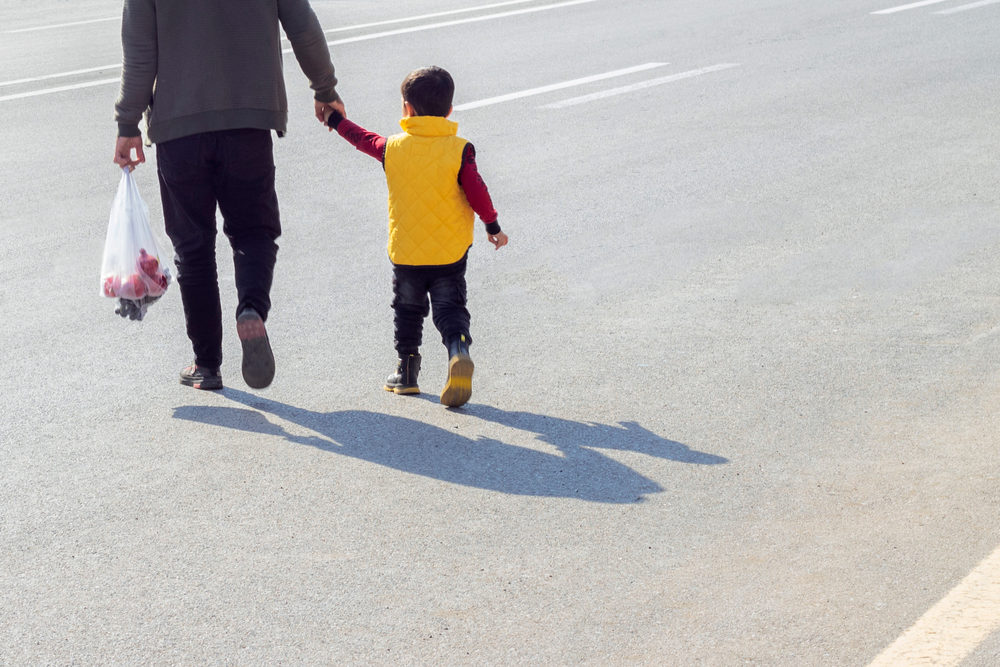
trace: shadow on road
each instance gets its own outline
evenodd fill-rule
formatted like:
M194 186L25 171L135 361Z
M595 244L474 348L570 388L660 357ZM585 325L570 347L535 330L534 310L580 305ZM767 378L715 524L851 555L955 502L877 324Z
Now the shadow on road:
M465 411L479 418L513 428L538 434L542 440L566 452L581 448L593 448L623 451L633 451L656 457L692 464L713 465L729 462L727 458L694 450L678 442L663 438L634 422L621 422L616 426L584 422L579 422L525 412L508 412L490 406L469 404Z
M685 463L715 464L728 462L724 458L694 451L679 443L661 438L634 423L611 426L575 422L522 412L507 412L486 406L468 405L465 412L471 416L541 435L540 439L558 448L559 453L547 453L484 437L470 438L433 425L407 418L354 409L327 413L307 410L230 388L222 390L224 397L253 409L231 407L183 406L174 409L174 418L256 433L283 437L290 442L310 446L446 482L517 495L563 497L606 503L631 503L643 501L643 495L663 491L659 484L591 448L635 451ZM265 412L313 431L316 435L297 435L266 419Z

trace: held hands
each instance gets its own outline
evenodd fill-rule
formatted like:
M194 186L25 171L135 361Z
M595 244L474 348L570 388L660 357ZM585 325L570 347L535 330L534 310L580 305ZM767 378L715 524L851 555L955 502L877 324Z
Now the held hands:
M138 164L146 162L144 157L142 138L138 136L136 137L118 137L116 143L113 161L122 168L128 167L129 171L133 171ZM134 149L136 156L133 160L132 153Z
M315 115L319 122L325 124L332 113L335 112L346 118L346 110L342 101L327 103L318 101L314 101ZM332 127L327 129L332 132Z
M497 251L508 243L508 236L502 231L497 234L493 235L493 234L488 235L488 239L494 246Z

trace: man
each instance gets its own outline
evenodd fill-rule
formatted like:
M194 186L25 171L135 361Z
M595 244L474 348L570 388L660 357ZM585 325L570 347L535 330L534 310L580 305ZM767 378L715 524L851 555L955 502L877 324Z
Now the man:
M120 93L114 110L118 128L114 163L130 169L145 161L139 120L146 113L148 142L157 144L157 167L166 232L173 244L188 337L192 343L195 361L181 372L180 383L200 389L222 389L222 316L215 257L216 205L224 218L223 230L232 245L238 298L237 331L243 350L242 372L249 387L266 388L274 377L274 360L264 324L270 308L270 292L280 232L279 210L275 189L271 129L282 137L287 124L287 104L283 73L280 28L287 35L299 65L314 91L314 113L321 122L328 108L344 113L344 105L335 91L336 79L324 33L307 0L124 0L122 27L123 64Z

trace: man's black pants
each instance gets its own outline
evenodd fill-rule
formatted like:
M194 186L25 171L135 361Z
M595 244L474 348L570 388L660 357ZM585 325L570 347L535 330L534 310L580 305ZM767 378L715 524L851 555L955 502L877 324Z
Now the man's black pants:
M445 346L450 339L464 334L471 343L469 332L471 318L467 308L466 267L466 257L458 263L439 267L418 267L395 265L393 271L395 346L399 356L417 353L422 341L423 322L433 305L433 322L440 333Z
M281 232L277 198L274 186L275 173L271 132L263 129L239 129L196 134L157 144L157 165L166 232L174 246L179 285L187 329L198 365L217 368L222 362L222 319L215 250L217 233L216 206L222 212L224 231L232 246L238 299L236 314L250 306L266 320L270 307L269 296L278 247L275 241Z

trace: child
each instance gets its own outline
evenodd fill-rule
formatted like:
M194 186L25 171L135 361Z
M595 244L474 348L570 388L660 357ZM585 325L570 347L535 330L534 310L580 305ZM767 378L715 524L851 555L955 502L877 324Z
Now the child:
M387 378L384 388L397 394L419 394L418 379L423 322L433 304L433 321L449 354L448 379L439 401L449 407L458 407L469 401L474 365L470 356L470 315L467 309L465 273L468 251L472 244L475 213L484 221L489 240L498 249L508 243L507 235L502 232L486 186L477 171L474 145L456 135L458 124L447 119L452 110L454 83L449 73L440 67L427 67L410 72L401 85L403 116L400 124L404 132L386 138L359 127L334 110L326 112L326 124L361 151L383 162L389 193L389 230L388 253L393 265L395 344L399 357L397 372Z

